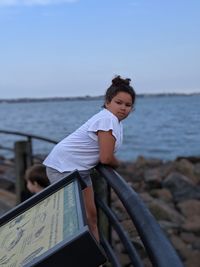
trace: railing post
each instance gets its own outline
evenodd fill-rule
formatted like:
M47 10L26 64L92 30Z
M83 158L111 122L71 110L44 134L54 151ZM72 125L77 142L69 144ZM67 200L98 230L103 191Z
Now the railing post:
M109 200L109 192L106 181L101 176L98 172L94 170L94 171L92 174L92 178L95 195L102 199L107 205L110 205ZM101 231L102 234L108 239L110 239L109 223L107 218L106 216L98 206L97 205L98 221L98 226Z
M27 190L25 186L25 184L24 175L26 170L31 164L31 156L29 152L30 152L30 142L28 141L17 141L14 146L15 156L15 163L16 183L16 190L17 204L18 204L24 200L30 195Z
M93 170L92 174L92 178L93 186L95 194L98 198L101 198L109 207L110 205L110 188L105 180L96 170ZM96 205L97 209L98 221L98 228L101 236L101 233L109 242L111 245L111 231L110 224L107 217L103 211ZM102 266L110 267L111 266L109 262L107 262L107 263Z

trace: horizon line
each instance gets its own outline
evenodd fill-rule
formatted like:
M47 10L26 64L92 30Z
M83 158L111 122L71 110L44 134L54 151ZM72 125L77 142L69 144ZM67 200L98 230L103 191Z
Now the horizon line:
M45 101L60 100L86 100L99 99L104 98L104 95L93 96L87 95L83 95L85 96L61 96L43 97L28 97L10 98L0 98L0 102L10 102L35 101ZM135 95L138 97L143 97L160 96L187 96L196 95L200 95L200 92L193 92L189 93L140 93Z

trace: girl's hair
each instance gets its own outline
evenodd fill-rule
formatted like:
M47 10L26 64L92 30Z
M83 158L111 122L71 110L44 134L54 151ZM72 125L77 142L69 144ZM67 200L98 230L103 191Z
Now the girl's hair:
M112 84L111 85L107 90L105 94L105 102L103 107L105 107L105 103L110 103L115 96L120 92L125 92L131 95L132 99L132 106L134 106L135 102L136 96L135 92L132 86L130 86L130 81L132 80L128 78L124 79L122 78L118 75L112 80Z
M25 175L25 180L28 181L28 180L32 183L37 182L40 186L44 188L51 184L46 174L46 167L44 165L40 164L35 164L27 169Z

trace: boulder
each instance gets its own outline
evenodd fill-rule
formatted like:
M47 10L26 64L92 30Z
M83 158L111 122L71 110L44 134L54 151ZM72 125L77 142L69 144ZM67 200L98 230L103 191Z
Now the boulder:
M181 257L181 258L185 260L190 257L191 251L190 247L189 249L186 243L179 237L174 235L172 235L170 239L173 245Z
M188 218L187 222L186 220L185 222L181 227L184 231L193 232L197 234L200 234L200 216L198 215L194 215L192 218Z
M178 203L177 206L181 212L185 217L192 218L194 216L199 215L200 217L200 200L191 199L189 200L188 200Z
M181 232L180 235L180 237L185 243L190 244L194 243L194 242L198 241L199 238L193 233L185 232Z
M189 160L185 159L180 159L182 160L176 161L174 162L177 173L178 172L188 177L196 183L198 182L197 178L194 174L194 166Z
M176 208L173 208L168 205L164 202L160 200L154 200L154 201L149 203L148 206L153 215L155 216L157 220L164 220L177 223L177 224L181 224L185 221L183 216L174 209Z
M144 181L148 184L153 187L160 188L160 186L162 179L161 175L160 170L159 168L155 168L151 169L147 169L144 173Z
M173 198L172 194L171 193L168 189L164 188L160 189L154 189L150 191L150 195L156 198L158 198L166 202L172 202Z
M200 187L196 186L195 186L194 182L184 175L181 174L177 172L172 172L174 173L169 174L163 181L162 183L163 187L169 189L172 194L175 201L183 201L187 199L200 199Z
M192 251L190 255L190 257L188 257L185 263L185 266L188 267L199 267L200 259L200 253L197 249L196 251Z

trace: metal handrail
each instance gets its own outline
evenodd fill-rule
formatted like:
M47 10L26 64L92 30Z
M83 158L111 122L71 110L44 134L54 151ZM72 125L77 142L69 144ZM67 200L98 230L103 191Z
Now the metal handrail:
M55 144L57 143L57 141L44 137L27 133L16 131L4 130L0 130L0 133L13 135L17 135L27 137L29 140L29 138L34 139L35 139L39 140L44 141Z
M127 185L126 181L115 171L110 167L99 164L96 168L99 172L105 179L107 182L114 190L122 202L127 211L131 218L142 240L153 266L158 267L167 267L171 266L176 267L183 267L183 265L175 250L167 238L157 222L153 216L144 204L142 200L139 196L131 187Z
M12 148L0 145L0 149L5 150L12 151L13 153L14 149Z
M26 137L29 144L29 153L30 163L32 163L32 157L33 159L32 150L32 139L34 139L47 142L54 144L57 144L57 141L44 137L23 132L15 131L5 130L1 130L0 128L0 134L4 134L15 135ZM3 146L0 145L0 149L14 152L14 149L12 148L7 147Z
M115 214L104 201L103 201L97 196L95 199L95 201L100 208L101 208L108 218L110 223L114 226L113 227L119 236L121 241L122 242L131 261L134 267L144 267L144 266L141 259L132 243L129 238L127 232L125 232L123 227L118 220L118 219Z

